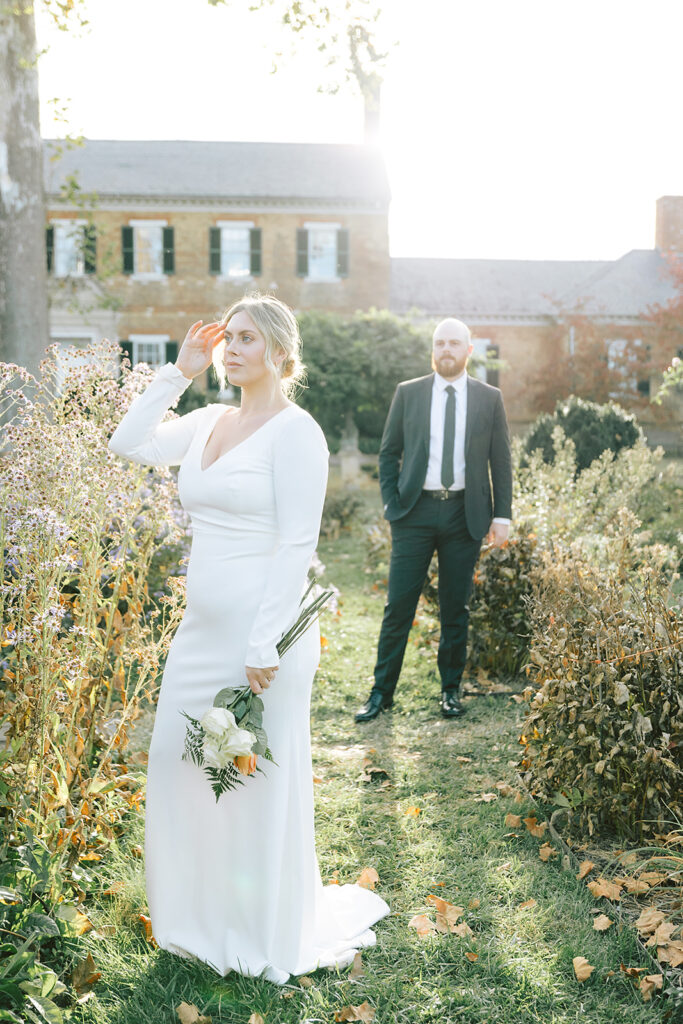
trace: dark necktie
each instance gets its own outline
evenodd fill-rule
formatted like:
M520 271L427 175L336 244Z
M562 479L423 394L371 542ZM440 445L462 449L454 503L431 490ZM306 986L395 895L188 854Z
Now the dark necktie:
M449 384L446 388L447 397L445 410L444 429L441 475L441 481L444 488L449 489L454 481L454 470L453 466L454 460L455 422L455 389Z

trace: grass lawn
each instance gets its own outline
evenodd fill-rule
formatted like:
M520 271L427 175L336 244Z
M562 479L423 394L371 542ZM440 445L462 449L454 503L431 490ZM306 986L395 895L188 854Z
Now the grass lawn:
M125 887L114 897L102 897L89 912L102 937L83 936L77 951L90 950L103 977L95 987L95 996L74 1014L93 1024L168 1024L177 1020L174 1007L184 1000L222 1024L246 1024L251 1014L260 1013L267 1024L330 1022L341 1007L368 1002L376 1011L376 1023L446 1024L632 1024L662 1020L665 1012L657 999L645 1004L619 964L657 969L639 950L633 930L620 927L608 903L595 900L559 855L546 864L538 856L542 840L504 823L507 812L525 816L538 813L529 800L510 797L482 800L501 781L516 786L514 767L521 710L508 696L467 698L467 714L462 721L444 721L439 717L434 655L410 644L394 709L371 723L356 727L352 714L368 692L384 598L363 570L363 542L360 531L321 546L320 554L343 597L341 618L326 617L321 627L328 641L314 688L312 728L317 805L317 844L323 880L355 881L364 867L375 867L380 879L377 890L389 903L393 914L376 926L377 946L362 953L364 976L352 982L346 972L318 971L304 987L295 979L284 988L234 975L221 980L210 970L154 949L145 941L136 916L145 910L142 860L130 853L143 839L139 821L108 868L110 881L125 880ZM473 936L433 934L421 938L408 924L415 915L425 914L435 921L435 908L426 901L432 893L462 908ZM391 783L361 781L366 752ZM577 983L571 961L575 956L584 956L595 968L587 982ZM605 933L593 930L597 911L613 916L616 924Z

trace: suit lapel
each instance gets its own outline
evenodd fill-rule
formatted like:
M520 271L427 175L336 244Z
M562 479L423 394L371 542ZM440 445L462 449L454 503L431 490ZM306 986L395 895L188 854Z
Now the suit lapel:
M431 411L434 377L433 373L424 378L422 383L418 407L420 410L420 439L428 455L430 446L431 428Z

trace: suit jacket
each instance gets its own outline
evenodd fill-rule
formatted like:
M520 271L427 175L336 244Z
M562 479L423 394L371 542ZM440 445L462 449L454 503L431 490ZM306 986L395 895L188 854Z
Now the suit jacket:
M493 517L511 518L512 486L511 453L508 427L500 390L468 376L467 381L467 408L465 442L465 507L467 528L474 539L481 539L487 532ZM423 489L427 471L429 454L432 388L434 373L398 385L387 417L379 453L379 478L386 519L390 521L400 519L415 505Z

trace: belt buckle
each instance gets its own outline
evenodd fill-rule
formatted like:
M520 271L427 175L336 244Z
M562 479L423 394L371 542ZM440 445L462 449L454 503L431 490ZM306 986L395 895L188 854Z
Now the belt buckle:
M443 501L448 500L449 494L449 490L443 487L438 493L439 500Z

